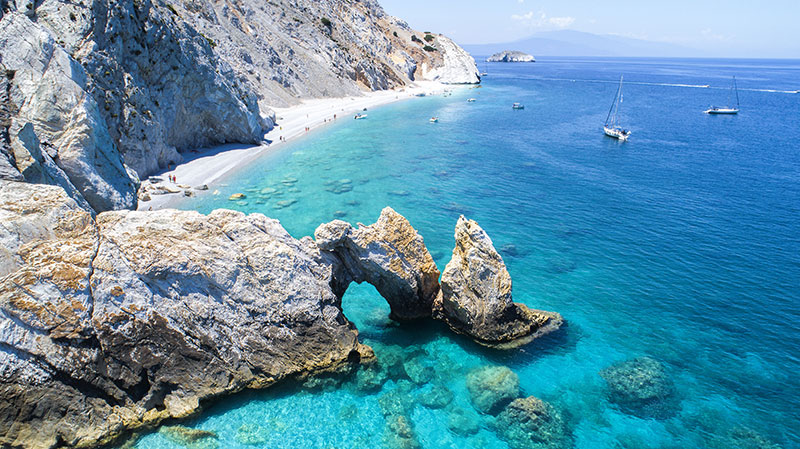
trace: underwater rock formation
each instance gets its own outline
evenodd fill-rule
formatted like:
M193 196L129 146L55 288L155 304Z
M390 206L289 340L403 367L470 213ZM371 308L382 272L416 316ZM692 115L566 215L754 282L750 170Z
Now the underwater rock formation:
M672 381L668 376L662 363L650 357L642 357L618 363L600 372L601 376L606 380L609 388L609 399L616 404L626 413L646 418L665 419L675 415L679 408L674 385Z
M512 281L504 263L487 234L476 222L460 216L455 229L456 243L453 254L442 275L441 282L441 292L434 304L434 317L445 321L455 332L467 335L482 345L504 348L516 347L528 343L536 338L559 329L563 322L562 317L556 313L530 309L526 306L512 301Z
M499 436L506 441L511 449L564 449L572 447L571 437L565 421L560 412L551 405L531 396L526 398L515 399L500 413L495 424Z
M519 378L516 373L504 366L485 366L472 371L467 376L466 383L473 406L482 413L495 415L503 409L506 405L519 396Z
M388 207L383 209L377 222L373 225L354 228L346 222L338 220L319 226L315 232L315 240L321 250L330 252L340 260L344 269L337 281L342 294L351 280L360 283L365 281L375 286L391 307L391 317L396 320L406 320L430 317L432 303L439 290L439 271L425 245L423 239L404 217Z

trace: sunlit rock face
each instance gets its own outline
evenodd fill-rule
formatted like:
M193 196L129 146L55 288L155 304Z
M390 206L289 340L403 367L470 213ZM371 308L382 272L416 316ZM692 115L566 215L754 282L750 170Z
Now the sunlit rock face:
M524 305L512 301L512 281L504 263L487 234L476 222L461 216L456 224L455 233L456 244L450 261L445 268L441 280L441 291L434 304L434 316L444 321L456 332L470 336L481 344L500 347L513 347L528 343L533 339L556 330L564 323L560 314L530 309Z

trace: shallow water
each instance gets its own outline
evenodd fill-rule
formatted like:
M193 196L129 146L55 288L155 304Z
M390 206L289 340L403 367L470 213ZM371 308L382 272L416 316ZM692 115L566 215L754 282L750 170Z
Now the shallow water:
M513 278L515 299L532 307L560 312L570 324L564 333L514 352L485 350L435 324L399 326L386 319L389 308L370 286L352 286L343 299L345 312L381 359L399 358L412 365L406 371L425 366L431 381L419 386L402 374L391 376L379 391L361 392L355 377L248 393L226 399L186 425L218 433L218 447L311 448L382 447L385 423L381 406L402 405L423 448L506 448L495 432L490 417L477 415L470 403L464 376L474 368L488 364L507 365L520 376L523 393L545 399L563 413L576 448L747 447L800 447L800 358L800 224L800 95L774 92L800 89L800 61L592 59L546 59L534 64L491 64L482 89L457 89L452 96L419 98L369 111L368 120L343 120L288 145L228 179L216 195L210 192L180 205L205 212L222 207L275 216L295 238L312 234L318 224L337 218L371 224L387 204L407 217L423 236L441 270L448 261L453 244L453 228L460 213L478 221L501 251ZM644 418L627 413L609 400L607 387L599 372L614 363L646 355L663 362L675 386L676 413L664 419ZM634 132L625 144L603 137L601 128L621 73L626 81L622 122ZM731 76L736 74L743 108L738 116L707 116L701 112L711 104L725 103ZM435 410L419 403L433 385L444 385L455 395L451 404ZM140 449L181 447L155 432L136 443ZM460 413L466 414L461 427L477 426L477 433L464 435L449 430L448 422ZM228 201L230 193L246 193L244 200ZM514 101L525 103L525 111L511 110Z

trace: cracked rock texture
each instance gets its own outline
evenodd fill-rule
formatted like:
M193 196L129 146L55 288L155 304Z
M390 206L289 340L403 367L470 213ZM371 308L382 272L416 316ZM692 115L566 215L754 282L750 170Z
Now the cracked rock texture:
M430 317L433 300L439 291L439 271L425 245L423 239L402 215L388 207L383 209L377 222L369 226L360 225L357 229L340 220L321 225L315 232L316 243L322 250L331 252L340 260L343 268L337 277L342 294L351 280L360 283L365 281L373 285L388 302L391 308L391 319L406 320Z
M153 212L111 211L93 216L57 186L0 180L0 447L39 448L89 446L111 442L126 432L153 426L168 418L183 418L201 409L203 401L245 389L267 387L282 379L323 370L334 370L373 356L371 349L358 343L358 332L342 313L342 295L351 281L372 283L392 307L392 317L399 320L429 317L439 288L438 271L421 237L405 218L386 207L375 225L354 227L339 220L320 226L312 238L293 239L275 219L220 209L206 216L192 211L165 210ZM424 382L425 369L404 365L412 379ZM474 283L476 292L491 292L491 286ZM495 282L488 276L482 283Z
M533 310L524 305L512 301L512 281L503 261L486 232L474 221L461 216L455 227L455 246L452 257L442 274L441 291L434 304L434 317L445 321L453 331L469 336L479 343L489 346L508 348L528 343L535 338L557 330L563 323L562 317L557 313Z
M265 387L290 375L331 368L372 353L358 343L356 331L343 315L339 300L330 287L332 265L310 239L294 240L275 219L220 210L209 215L171 210L154 213L124 211L99 214L96 221L58 187L0 180L0 447L42 448L91 445L112 440L124 431L195 413L202 400L248 388Z

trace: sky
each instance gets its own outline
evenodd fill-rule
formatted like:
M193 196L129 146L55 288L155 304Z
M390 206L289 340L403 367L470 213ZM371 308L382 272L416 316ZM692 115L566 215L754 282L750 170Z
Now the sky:
M755 57L800 58L800 0L670 0L666 1L644 0L457 0L378 0L388 13L406 20L416 30L444 33L461 44L504 43L527 37L537 32L568 29L599 34L614 34L632 38L671 43L700 50L710 55L722 57Z

